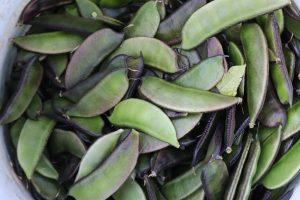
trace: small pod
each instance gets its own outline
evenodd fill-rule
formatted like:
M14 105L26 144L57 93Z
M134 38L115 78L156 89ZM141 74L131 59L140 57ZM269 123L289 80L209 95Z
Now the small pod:
M242 23L238 23L238 24L232 26L225 30L224 31L225 37L226 35L227 40L231 41L237 44L240 44L241 43L240 36L240 28L241 30Z
M290 32L298 39L300 39L300 24L299 20L297 20L292 17L288 15L285 15L285 25L286 29Z
M103 14L99 7L97 6L95 2L88 0L76 0L76 3L81 16L85 18L94 18L98 16L102 16Z
M57 54L70 52L74 50L83 42L84 38L80 35L62 32L51 32L49 33L45 33L35 34L19 37L14 39L13 42L18 46L26 50L38 53L45 54Z
M284 127L287 121L287 112L279 101L277 95L276 95L273 87L271 82L269 82L268 87L268 89L264 105L258 117L259 121L265 126L268 127L276 127L280 125Z
M277 128L275 128L274 132L267 138L264 140L260 140L261 148L261 154L260 154L255 175L253 179L252 184L253 185L259 181L265 174L270 168L275 160L276 157L279 150L280 146L282 131L282 127L280 126ZM260 134L261 128L260 128L258 133L258 137Z
M300 110L300 102L295 103L292 107L288 109L287 114L287 122L283 129L282 140L285 140L291 137L299 131L300 131L300 118L299 114Z
M284 24L285 26L284 21L284 14L282 9L277 9L279 10L274 11L274 13L280 32L280 34L282 34L284 30ZM265 15L261 15L256 18L257 22L261 27L265 27L266 23L267 23L268 17L270 15L266 14Z
M205 198L205 193L203 189L204 188L201 188L195 192L187 197L182 200L204 200Z
M36 172L33 176L31 181L35 189L38 193L40 195L45 199L47 200L51 200L57 198L59 194L61 189L59 186L58 182L55 181L45 177L37 173Z
M271 49L280 60L280 62L275 64L271 64L270 69L270 74L276 91L280 101L283 104L288 104L292 105L293 97L293 88L291 80L289 77L283 52L282 47L279 29L278 25L275 18L274 14L272 14L268 16L265 27L265 33L268 43L269 48Z
M76 16L68 15L53 14L49 14L47 15L43 15L35 18L29 21L28 24L32 25L35 27L40 27L49 29L54 30L67 32L80 34L84 35L88 35L93 33L103 28L103 25L101 21L91 19L87 19Z
M178 77L174 82L175 83L181 86L186 87L195 88L193 89L209 90L211 89L220 81L224 74L224 66L223 68L224 57L222 56L214 56L216 57L209 58L192 67L192 68Z
M300 145L300 139L285 155L280 158L280 160L275 163L263 179L262 183L266 188L271 189L276 189L282 187L292 180L299 172L300 170L299 158L300 159L299 155Z
M233 200L235 195L242 175L242 171L247 158L252 141L252 135L250 134L249 133L245 142L243 151L241 156L232 174L228 183L228 185L225 191L224 200Z
M234 141L234 136L236 123L235 116L236 110L236 106L234 106L232 107L227 109L226 112L225 130L224 144L224 148L226 153L231 153L232 150L231 147Z
M158 10L156 6L156 2L152 1L148 1L150 2L145 3L137 12L134 18L130 21L128 26L125 29L125 34L127 38L140 37L154 37L158 28L160 21L160 16Z
M256 120L263 106L265 100L267 89L268 80L269 72L269 67L268 50L267 43L266 39L262 30L258 25L253 23L254 24L246 24L242 26L241 31L241 39L246 59L247 69L246 67L247 81L247 97L248 107L250 118L249 128L253 128L254 127Z
M120 54L125 54L131 56L136 57L140 56L141 51L142 52L145 64L150 66L161 71L169 73L174 73L178 71L177 61L177 57L175 53L172 49L162 42L158 40L153 38L141 37L137 37L135 38L131 38L124 41L121 45L115 52L110 55L109 60Z
M66 54L60 54L56 55L51 55L47 56L43 64L45 63L46 67L50 68L49 69L53 74L55 78L58 82L61 82L60 78L66 69L67 68L68 60L68 55Z
M117 145L118 142L121 135L121 134L125 131L121 129L106 135L98 139L89 149L84 157L82 158L77 175L75 180L76 182L81 179L87 176L95 170L100 164L104 162L107 157L111 154Z
M50 150L52 155L57 155L66 152L68 152L75 156L79 158L81 158L85 155L86 151L86 148L84 144L76 134L70 131L66 131L61 129L55 129L49 141Z
M119 69L110 73L97 83L97 85L82 97L77 104L68 109L66 113L67 115L79 117L91 117L96 116L102 114L110 109L116 105L120 101L127 91L129 86L128 79L126 74L127 70L123 69ZM101 93L98 92L101 91Z
M25 117L21 116L20 118L15 121L15 122L11 124L10 129L10 133L9 131L11 141L14 147L17 148L17 146L20 134L25 123L27 119Z
M170 83L159 78L153 77L148 76L143 78L141 87L139 89L140 94L147 99L156 104L162 107L179 112L195 113L206 112L211 112L223 109L239 103L241 102L241 98L229 97L206 91L183 87L175 84Z
M174 126L170 120L159 108L154 105L143 100L137 99L128 99L117 104L113 111L112 115L109 117L109 121L113 124L118 126L125 127L135 128L148 134L158 139L166 142L178 148L179 144L177 140L176 133ZM151 123L148 122L151 121Z
M54 180L58 180L59 175L57 171L52 164L48 158L44 155L42 155L37 166L36 167L36 172L37 172L41 175L47 178L53 179Z
M104 128L104 121L100 116L96 116L96 117L83 118L79 117L72 117L70 121L80 127L88 132L93 133L92 136L101 136L103 128ZM80 130L76 130L80 132L82 131Z
M192 1L187 1L184 5L179 8L169 16L163 21L160 23L157 34L156 35L157 38L166 42L170 42L175 39L180 40L181 35L180 33L185 23L193 12L194 12L201 7L206 4L206 0L190 0Z
M146 200L146 197L143 190L139 184L130 177L129 177L121 187L112 195L115 200Z
M33 58L28 61L27 65L23 70L22 72L22 76L14 92L11 96L6 106L3 110L0 117L0 124L6 124L16 120L17 119L22 115L30 104L34 96L37 91L42 79L43 73L43 69L41 65L36 61L36 58Z
M66 73L65 78L65 84L68 89L72 87L81 81L86 79L92 72L97 65L108 55L117 48L122 41L124 36L121 34L115 32L110 29L103 29L94 33L87 38L76 51L72 57L69 64L68 64ZM101 45L97 44L101 43Z
M29 118L34 120L38 118L39 115L42 110L42 101L40 97L36 94L32 99L32 100L26 111L26 113Z
M259 15L275 10L289 4L291 0L266 0L262 1L258 0L254 1L242 0L234 4L232 4L232 0L223 0L219 1L213 1L207 4L203 7L194 12L185 24L182 31L183 45L183 49L191 49L195 47L201 43L206 39L216 34L225 28L235 24L239 22L247 20ZM207 13L215 13L209 16L209 23L207 23ZM223 12L224 8L228 8L228 5L232 5L226 12ZM239 14L236 13L237 10ZM248 9L251 7L252 9Z
M261 149L258 139L254 139L254 140L251 145L247 158L247 159L244 165L240 181L239 182L239 183L236 194L236 199L243 200L247 200L249 197L251 190L252 182L257 168L258 160L260 155Z
M139 133L133 130L116 148L110 155L99 167L86 177L74 184L69 191L69 195L74 197L78 200L95 199L102 200L106 199L118 190L118 189L127 179L129 177L137 162L138 154L139 137ZM108 184L107 180L110 180Z
M207 161L214 160L218 158L220 156L222 148L222 143L223 139L222 135L223 135L222 129L218 127L215 132L211 140L210 141L209 146L208 144L206 155L204 160Z
M229 176L228 170L226 165L223 160L219 159L218 159L211 161L205 165L201 174L201 180L205 194L208 200L213 200L220 199L223 197Z
M20 137L18 142L17 151L18 160L26 175L29 180L31 179L35 169L43 152L49 137L56 123L52 120L43 117L36 121L28 119L25 123L20 134ZM34 145L31 143L34 142Z
M295 54L290 49L286 48L284 48L283 51L285 57L286 65L288 72L290 80L293 81L295 74L296 58Z
M201 180L200 179L203 168L205 163L201 162L198 164L193 168L184 173L167 183L162 187L162 191L165 196L167 199L178 200L185 198L192 194L196 191L201 188L202 184Z

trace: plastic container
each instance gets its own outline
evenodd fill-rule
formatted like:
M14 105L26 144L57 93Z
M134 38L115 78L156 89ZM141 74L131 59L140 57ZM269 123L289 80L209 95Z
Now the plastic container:
M12 46L11 39L12 38L17 35L21 35L25 31L26 27L17 26L17 22L20 14L25 5L30 1L28 0L0 0L0 66L0 103L2 100L4 88L4 83L10 68L12 65L13 58L15 54L15 50ZM28 191L20 181L12 169L5 142L4 133L3 127L0 127L0 200L33 200ZM298 186L291 200L300 200L300 187ZM295 0L296 3L300 6L300 0Z

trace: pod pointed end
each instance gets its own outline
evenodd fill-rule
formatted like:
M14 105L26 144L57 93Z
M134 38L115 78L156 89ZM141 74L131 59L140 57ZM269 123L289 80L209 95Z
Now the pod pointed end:
M225 150L226 153L229 154L232 152L232 148L231 147L227 147Z
M255 124L254 122L250 122L249 125L249 126L250 129L254 128Z

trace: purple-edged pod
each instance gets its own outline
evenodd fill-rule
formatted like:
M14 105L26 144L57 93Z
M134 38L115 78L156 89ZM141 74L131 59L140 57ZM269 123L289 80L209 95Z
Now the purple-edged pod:
M144 97L154 103L164 108L180 112L194 113L207 112L211 112L221 110L237 104L241 102L241 98L224 96L219 94L202 90L195 89L179 86L175 84L171 83L159 78L147 76L142 79L142 83L139 89L139 93Z
M208 200L212 200L219 199L223 198L226 187L229 177L229 173L227 167L225 163L222 159L218 158L216 159L208 162L204 167L201 176L201 180L205 194Z
M161 109L154 105L146 101L138 99L132 98L122 101L116 105L110 117L109 116L109 121L114 125L120 127L125 127L134 128L152 136L160 140L168 143L178 148L179 146L178 139L177 141L176 131L171 121L167 116ZM151 121L151 123L148 122Z
M149 175L144 175L143 179L145 184L147 195L149 200L155 200L159 199L160 200L167 200L166 198L158 186L154 178L147 176Z
M91 19L86 19L81 17L69 15L53 14L47 14L49 15L44 15L34 18L28 22L26 23L35 27L41 27L46 28L52 30L62 31L66 32L75 33L86 35L89 35L103 28L104 27L102 22L97 20Z
M241 39L245 55L247 68L246 69L247 97L248 109L250 120L249 127L253 128L259 114L262 109L265 99L266 95L269 76L269 65L268 50L267 41L263 32L259 25L254 23L249 24L244 24L241 29Z
M2 112L0 118L0 124L6 124L16 120L17 119L25 112L27 108L30 104L34 96L38 89L42 79L43 73L43 69L41 65L36 61L37 57L34 57L29 60L22 72L22 76L14 92L11 96L7 103L7 104L2 110Z
M268 89L264 105L258 117L258 119L264 126L269 127L276 127L280 125L284 127L287 121L287 113L285 109L281 103L280 103L272 85L273 84L269 82Z
M224 148L225 152L230 153L231 153L232 150L231 147L234 141L235 128L236 124L235 117L236 110L236 106L232 106L232 107L227 109L226 112L225 130L224 143Z
M207 149L205 157L205 161L213 160L220 156L222 150L223 134L223 129L218 127L217 128L213 136L210 141L208 146Z
M72 87L81 81L86 79L92 72L99 63L107 56L119 46L123 39L124 35L113 31L110 29L103 29L96 32L89 36L81 45L76 51L72 57L67 67L65 78L65 84L68 89ZM101 45L97 44L101 43Z
M285 57L286 65L291 82L292 81L294 80L295 72L296 61L296 57L294 53L290 49L286 48L284 48L283 51ZM297 77L299 74L298 72Z
M66 113L67 115L75 117L91 117L96 116L102 114L115 106L123 97L128 90L129 82L127 76L127 69L120 69L112 72L108 74L102 79L89 91L74 105L69 108ZM101 91L101 93L98 92Z
M119 187L125 182L132 172L137 162L139 151L138 153L139 139L139 133L133 130L128 136L123 139L105 161L97 167L94 171L84 178L75 183L71 188L69 192L69 195L74 197L79 200L94 199L102 200L106 199L118 190ZM109 184L106 180L110 180Z
M25 23L36 16L37 15L42 12L50 9L53 8L70 4L74 1L72 0L32 0L27 4L22 13L20 18L21 22L25 22Z
M280 62L275 64L273 62L270 66L270 76L271 78L280 101L283 104L288 104L292 105L293 99L293 88L292 84L286 65L285 58L283 52L279 28L274 14L270 14L268 18L264 29L269 48L274 52L277 58L279 58Z

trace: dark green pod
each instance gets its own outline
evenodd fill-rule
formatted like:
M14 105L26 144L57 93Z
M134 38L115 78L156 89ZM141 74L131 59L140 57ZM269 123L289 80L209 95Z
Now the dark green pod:
M41 98L37 95L35 95L32 100L26 111L27 116L31 119L37 119L37 118L42 110L42 102Z

